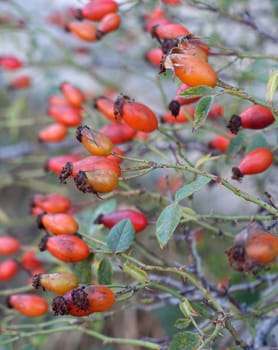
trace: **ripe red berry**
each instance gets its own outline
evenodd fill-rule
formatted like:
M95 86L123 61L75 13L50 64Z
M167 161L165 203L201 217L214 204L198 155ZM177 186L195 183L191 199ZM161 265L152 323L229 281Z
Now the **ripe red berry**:
M78 38L85 41L93 42L97 40L96 33L97 35L97 30L95 25L89 22L83 21L73 21L69 23L68 23L66 27L66 30L70 32L76 36Z
M32 283L33 287L37 289L41 287L42 288L50 291L56 294L58 294L62 295L75 288L78 286L78 280L76 276L71 273L67 272L55 272L57 273L42 274L38 274L34 275L32 279Z
M278 238L272 234L265 232L259 231L251 234L248 238L245 249L246 250L246 254L249 259L254 260L264 265L269 263L273 261L278 255Z
M58 235L54 236L45 236L42 240L39 246L40 250L42 251L46 249L56 258L65 262L77 262L85 260L89 256L90 252L88 246L82 239L75 235Z
M162 122L167 123L175 124L178 123L187 123L194 118L194 108L190 106L185 107L181 108L178 108L178 113L179 114L175 115L176 111L172 107L174 106L172 105L171 110L162 116Z
M152 64L159 67L162 61L163 56L163 52L161 48L160 47L156 47L149 50L145 53L145 59Z
M258 148L251 151L247 154L244 157L238 165L238 166L233 168L232 171L233 172L232 179L239 180L245 175L248 175L261 173L268 169L271 165L274 157L272 151L267 148Z
M116 118L114 111L114 101L110 98L103 96L101 96L94 99L94 107L107 118L114 121Z
M118 6L116 2L112 0L92 0L82 7L79 14L78 14L80 18L83 18L88 19L92 21L100 21L103 17L109 13L117 12L118 8Z
M31 83L31 79L30 76L26 75L21 75L13 78L10 82L8 86L9 89L17 90L20 89L24 89L30 87Z
M105 286L99 285L90 285L79 288L74 289L70 291L63 296L59 296L55 298L52 303L52 308L55 315L67 315L69 314L75 316L86 316L91 314L95 312L103 312L111 309L115 302L115 298L114 294L111 289Z
M5 70L15 70L20 68L21 66L22 68L22 63L17 57L10 55L4 55L0 56L0 67L4 69Z
M76 234L79 226L78 223L72 215L65 213L48 214L44 213L45 214L41 214L38 218L38 226L53 234L58 235L69 234L67 235Z
M48 143L49 142L60 142L65 139L67 135L68 129L65 125L58 123L53 123L49 125L40 130L38 134L38 139L39 141Z
M181 37L186 36L190 34L189 30L187 28L180 24L175 23L172 23L168 24L160 24L154 25L151 31L152 36L153 36L159 39L174 39L178 37Z
M41 316L47 313L48 309L48 302L39 296L34 294L18 294L16 295L11 295L8 299L8 303L9 307L16 309L18 312L26 316L31 317L36 317Z
M69 104L74 107L78 107L77 108L81 107L85 100L85 96L82 91L68 82L63 82L60 86L60 88L62 92L68 103Z
M11 280L17 273L19 270L19 266L17 262L13 259L6 259L0 263L0 282L3 282Z
M0 255L9 255L14 254L18 252L20 248L20 242L15 238L14 237L5 235L6 236L0 236Z
M33 271L38 269L42 269L43 268L43 264L42 261L39 260L36 255L36 252L32 250L29 250L25 252L21 257L20 263L23 268L29 271Z
M266 107L259 105L253 104L247 108L238 115L233 115L230 120L228 124L228 128L235 134L239 131L240 127L248 129L262 129L272 124L275 120L273 115L270 109Z
M121 209L123 210L119 210L109 213L105 214L101 214L96 220L96 223L103 224L106 228L111 228L115 225L120 221L124 219L129 219L131 222L134 228L136 233L140 232L145 229L148 223L146 216L140 212L136 210L130 209Z
M71 201L66 197L62 195L58 194L37 194L35 195L34 195L31 202L31 206L34 207L38 207L43 210L41 211L43 212L55 214L53 213L64 213L68 211L71 207Z
M97 27L97 33L96 35L98 40L100 39L105 35L111 32L116 30L120 27L121 21L121 16L117 13L109 13L103 17L100 21Z
M99 131L108 137L109 137L113 144L121 144L130 141L134 138L136 134L136 130L128 125L122 122L116 122L116 121L102 127Z
M75 155L58 155L60 156L55 156L49 159L46 164L45 167L45 168L47 171L51 171L59 175L60 175L64 165L68 162L74 162L79 160L80 159L79 156Z
M210 143L209 146L215 149L217 149L222 152L226 152L229 146L230 142L230 138L234 136L232 133L229 133L227 136L229 137L226 137L222 135L218 135L215 137L213 139Z
M117 115L119 115L123 118L127 125L128 125L136 130L147 132L151 132L157 129L158 125L158 121L156 116L150 108L144 104L130 100L131 99L121 96L119 96L115 102L116 111Z
M100 132L95 131L91 129L87 126L86 125L84 126L80 126L77 128L76 137L78 141L82 143L86 150L92 154L98 156L105 156L110 155L113 147L113 144L109 137Z
M51 104L48 108L47 112L49 116L50 116L59 123L60 123L67 127L76 127L81 124L82 120L82 114L81 116L82 110L79 108L73 107L69 105L64 105L58 106Z

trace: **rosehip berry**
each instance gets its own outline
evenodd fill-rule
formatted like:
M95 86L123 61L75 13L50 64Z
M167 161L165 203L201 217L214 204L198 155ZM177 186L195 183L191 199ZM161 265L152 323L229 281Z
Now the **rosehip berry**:
M26 316L31 317L36 317L41 316L47 313L48 311L48 302L39 296L34 294L15 294L17 295L12 295L9 297L7 302L9 306L10 307L17 310L20 313Z
M17 57L10 55L4 55L0 56L0 67L4 69L5 70L15 70L20 68L21 66L22 68L22 63Z
M245 175L248 175L261 173L268 169L271 165L274 157L272 151L267 148L258 148L251 151L247 154L244 157L238 165L237 167L232 168L233 176L232 174L232 179L239 180Z
M136 233L138 233L145 229L148 223L146 216L140 212L136 210L130 209L121 209L123 210L119 210L109 213L105 214L101 214L96 220L96 223L103 224L106 228L111 228L115 225L120 221L124 219L129 219L131 222L134 228Z
M47 171L51 171L59 175L60 175L64 165L68 162L74 162L79 160L80 158L76 155L58 155L60 156L55 156L49 159L46 164L45 167L45 168Z
M92 21L99 21L106 15L110 13L117 12L118 8L118 6L116 2L112 0L92 0L82 7L82 8L79 12L78 17L82 19L83 18L88 19Z
M71 207L71 201L66 197L62 195L58 194L37 194L35 195L34 195L31 202L31 206L34 207L38 207L43 210L41 211L43 212L55 214L56 213L64 213L68 211Z
M59 296L55 298L52 303L52 308L55 315L67 315L69 314L75 316L86 316L91 314L95 312L102 312L107 311L112 308L115 302L115 297L113 292L108 287L100 285L91 285L78 288L70 291L63 296Z
M59 235L55 236L45 236L42 240L39 246L40 250L43 251L47 249L54 257L65 262L77 262L85 260L89 255L90 253L88 245L82 239L75 235Z
M117 188L119 182L119 178L118 174L114 171L109 169L99 169L88 172L80 171L74 178L75 186L76 184L77 189L85 193L94 193L94 194L111 192Z
M17 262L13 259L6 259L0 263L0 282L3 282L11 280L17 273L19 270L19 266Z
M168 24L160 24L154 25L151 31L152 36L157 38L160 39L174 39L178 37L188 36L186 35L190 34L189 30L187 28L180 24L175 23L172 23Z
M233 115L230 120L227 127L231 130L231 132L235 134L239 131L240 127L248 129L262 129L272 124L275 120L271 110L266 107L259 105L254 104L248 107L238 115Z
M36 252L32 250L29 250L25 252L21 257L20 263L23 268L29 271L34 271L38 269L42 269L43 268L43 264L42 261L39 260L36 255Z
M85 100L85 97L82 91L68 82L63 82L60 86L60 88L67 101L71 106L79 108L80 107L81 107Z
M82 116L81 113L83 111L79 108L73 107L69 105L65 105L57 106L52 104L48 107L47 114L50 116L59 123L63 124L67 127L76 127L81 124L82 120Z
M67 135L68 129L65 125L58 123L54 123L45 127L39 131L38 136L38 140L42 142L48 143L55 142L60 142L65 139Z
M55 272L57 273L41 274L37 274L33 276L32 282L32 286L37 289L41 287L42 288L50 291L56 294L64 294L78 286L78 280L74 274L67 272Z
M32 81L30 77L31 76L25 75L19 75L21 76L14 77L10 82L8 86L9 90L10 89L16 90L23 89L30 87Z
M97 27L97 32L96 36L99 41L104 35L116 30L120 27L121 21L121 16L117 13L109 13L103 17L100 21Z
M82 22L78 21L73 21L69 23L68 23L66 27L66 30L70 32L76 36L78 38L85 41L93 42L97 40L96 33L97 35L97 30L95 25L89 22L83 21Z
M64 213L48 214L45 213L38 216L38 224L39 228L42 228L51 233L57 235L62 235L69 234L67 235L75 234L77 233L79 225L73 216L69 214Z
M246 254L249 259L254 260L263 265L272 262L278 255L278 238L270 233L258 231L253 233L249 235L246 245L245 250L246 248Z
M7 236L7 235L5 236L0 236L0 255L9 255L14 254L18 252L20 248L20 242L15 238L11 236Z
M164 55L162 50L160 47L156 47L149 50L145 53L145 59L152 64L159 67L162 61Z
M171 112L167 112L166 114L162 116L162 122L167 123L175 124L178 123L187 123L194 118L194 108L190 106L189 106L182 108L178 108L178 113L176 116L176 111L173 107L173 106L174 105L170 106L171 110Z
M217 149L222 152L226 152L229 146L230 142L230 138L234 136L231 132L230 134L226 135L229 137L226 137L222 135L218 135L210 142L209 146L212 148Z
M94 107L107 118L114 121L116 118L114 111L114 102L113 100L109 98L104 96L101 96L94 99Z
M117 106L117 113L123 118L127 125L128 125L136 130L147 132L151 132L157 129L158 125L158 121L156 116L152 110L147 106L141 103L136 102L122 96L119 96L115 102L115 106Z
M113 144L111 140L105 135L100 132L95 131L89 128L89 127L85 125L86 126L80 126L77 128L76 137L78 141L82 143L86 150L92 154L98 156L105 156L110 155L113 147Z
M134 138L136 134L136 130L128 125L124 123L120 122L113 122L111 123L106 125L100 129L100 132L109 137L113 144L121 144L130 141Z

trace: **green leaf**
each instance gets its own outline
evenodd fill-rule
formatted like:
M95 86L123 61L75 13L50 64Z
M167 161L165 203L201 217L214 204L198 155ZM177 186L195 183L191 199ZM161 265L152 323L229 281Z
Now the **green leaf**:
M134 227L129 219L124 219L117 223L110 231L107 237L107 242L108 246L112 251L114 253L120 253L126 251L131 245L134 239L135 235Z
M202 304L199 302L197 302L191 301L191 305L195 311L199 313L202 316L208 319L212 318L211 317L211 313L207 307L203 304Z
M235 155L242 147L243 146L246 139L245 134L243 131L239 131L237 135L235 137L231 138L227 152L227 155Z
M266 100L270 103L272 103L274 95L277 89L278 85L278 70L276 69L272 69L269 79L266 86Z
M97 279L99 284L111 284L112 282L112 266L109 260L105 258L103 258L100 262L98 269L97 275Z
M187 89L180 93L180 97L181 96L184 98L188 98L197 97L201 96L214 94L216 91L216 90L207 86L199 85L201 86L194 87Z
M90 254L86 259L80 262L74 264L74 273L75 275L78 279L79 283L84 284L91 284L92 280L92 264L94 256L94 254Z
M182 215L182 208L178 203L174 203L165 207L158 217L156 225L156 236L158 240L160 247L163 248L167 243L171 237L179 223L180 219Z
M200 177L199 177L194 181L182 187L177 191L175 195L175 199L176 201L180 201L187 197L191 195L202 188L211 181L209 178L202 176Z
M204 123L211 108L214 98L213 96L203 96L199 101L196 107L194 115L193 130L195 130L201 126Z
M247 153L254 149L263 147L268 149L269 145L266 138L262 132L258 132L253 138L252 140L248 145L247 150L246 148L246 153Z
M177 319L174 324L174 328L175 327L180 330L184 330L184 329L188 328L189 324L190 326L191 320L188 318L183 318L181 319Z
M196 334L191 332L181 332L174 335L173 339L170 344L168 350L195 350L197 346L200 342L201 341L200 337Z

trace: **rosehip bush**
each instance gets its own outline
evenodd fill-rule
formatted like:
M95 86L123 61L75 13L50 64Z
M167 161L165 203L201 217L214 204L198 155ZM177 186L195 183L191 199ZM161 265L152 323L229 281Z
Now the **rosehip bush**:
M61 2L21 1L1 1L0 27L3 38L0 49L1 119L0 167L1 171L0 244L0 349L57 349L63 344L64 349L135 349L174 350L231 349L255 350L277 348L277 258L278 254L277 129L278 108L277 99L278 74L277 67L277 6L275 1L180 1L92 0Z

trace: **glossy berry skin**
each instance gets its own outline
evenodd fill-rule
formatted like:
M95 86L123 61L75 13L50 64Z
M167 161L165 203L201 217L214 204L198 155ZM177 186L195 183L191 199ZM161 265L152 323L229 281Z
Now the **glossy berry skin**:
M124 119L125 123L136 130L147 132L151 132L157 129L158 125L158 121L156 116L152 110L147 106L141 103L130 100L120 96L115 103L119 101L120 107L118 113Z
M67 127L76 127L81 124L82 120L81 109L73 107L69 105L65 105L59 106L51 105L48 107L47 114L50 116L57 122L62 124Z
M117 118L116 117L114 113L114 102L113 100L109 98L104 96L101 96L94 99L94 107L107 118L113 121Z
M80 126L77 128L76 137L79 142L81 142L84 147L87 151L93 155L100 156L105 156L110 155L113 147L113 144L111 140L105 135L100 132L95 131L89 128L89 127L85 125L86 126Z
M66 183L66 179L71 176L75 177L80 171L88 172L98 170L111 170L117 173L119 177L121 173L121 169L118 162L115 162L113 159L109 158L110 156L105 157L97 156L89 156L87 157L75 162L67 162L62 169L59 176L62 183Z
M0 57L0 68L10 71L11 70L16 70L22 67L22 63L19 59L14 56L10 55L3 55L1 56Z
M263 265L272 262L278 255L278 238L275 236L267 232L258 231L251 234L246 244L245 251L246 249L246 254L249 259L254 260Z
M5 235L6 236L0 236L0 255L9 255L14 254L18 252L20 248L20 242L15 238L14 237Z
M80 171L74 178L75 186L76 184L77 189L85 193L94 193L94 194L111 192L117 188L119 182L119 178L118 174L114 171L109 169L99 169L88 172Z
M79 15L81 19L82 18L88 19L92 21L99 21L106 15L110 13L117 12L118 8L118 6L116 2L112 0L92 0L82 7L82 8Z
M236 134L240 128L240 127L248 129L262 129L272 124L275 120L271 110L266 107L259 105L254 104L248 107L238 115L233 115L228 123L228 127L232 132Z
M75 155L61 155L59 156L55 156L49 159L46 164L45 167L45 168L47 171L51 171L59 175L60 175L61 172L64 166L67 162L74 162L79 160L79 157Z
M222 135L217 135L209 144L211 148L217 149L222 152L226 152L229 146L230 142L230 138L234 136L231 132L228 136L230 137L226 137Z
M174 39L178 37L186 36L190 33L187 28L180 24L175 23L171 23L169 24L162 24L153 26L152 31L151 29L152 36L156 37L160 39Z
M38 134L38 140L41 142L50 143L55 142L59 142L63 141L66 137L67 135L68 129L65 125L58 123L53 123L49 125L40 130Z
M107 156L107 159L113 160L115 162L119 164L123 161L123 158L120 158L124 156L125 156L125 152L121 149L118 147L113 147L112 154ZM118 155L121 156L121 157L118 157Z
M75 235L58 235L54 236L45 236L42 240L39 246L40 250L42 251L46 249L55 257L60 260L66 262L73 262L71 263L82 261L88 257L90 253L88 245L80 238Z
M36 252L32 250L28 250L21 256L20 265L25 269L29 271L33 271L44 268L43 267L43 265L42 261L39 260L36 255Z
M68 103L69 104L74 107L78 107L77 108L81 107L85 100L85 97L82 91L68 82L63 82L60 86L60 90L61 90Z
M109 13L103 17L99 23L97 27L97 33L96 35L98 40L100 39L105 35L116 30L120 27L121 21L121 16L117 13Z
M268 169L272 164L274 156L273 155L272 151L267 148L258 148L251 151L247 154L244 157L238 165L238 166L232 169L233 173L233 174L232 178L238 180L245 175L249 175L261 173Z
M81 21L83 22L77 21L73 21L69 23L68 22L67 29L68 31L73 34L78 38L85 41L92 42L96 41L97 39L97 30L95 25L89 22Z
M78 316L80 317L89 315L95 312L102 312L107 311L112 308L115 302L115 298L114 294L108 287L101 285L91 285L78 288L70 291L61 297L57 297L53 300L52 304L52 308L56 316L57 315L67 315Z
M43 214L38 217L38 224L39 228L42 228L51 233L56 235L60 235L69 234L67 235L75 234L77 233L79 225L73 216L69 214L65 213L57 213L55 214Z
M19 270L19 266L17 262L13 259L6 259L0 263L0 282L5 282L10 280L16 275Z
M136 233L138 233L145 229L148 223L146 216L140 212L136 210L130 209L121 209L123 210L119 210L109 213L100 215L97 219L96 222L103 225L108 228L112 228L115 225L120 221L124 219L129 219L131 222L134 228Z
M17 294L15 295L11 295L8 299L8 303L9 307L15 309L20 313L26 316L31 317L38 317L44 315L48 312L48 304L46 300L35 294Z
M38 194L34 195L31 202L31 206L34 207L39 207L42 211L43 212L55 214L56 213L64 213L68 211L71 207L71 201L66 197L62 195L53 193L54 194Z
M149 50L145 53L145 60L149 62L155 66L159 67L162 61L163 57L163 52L161 48L160 47L156 47Z
M59 295L62 295L75 288L78 287L78 280L76 276L71 273L67 272L55 272L57 273L40 274L34 275L32 280L32 284L35 289L36 287L36 289L41 287L42 289L47 290Z
M130 141L134 138L136 134L136 130L130 126L122 122L113 122L104 126L99 131L108 137L109 137L113 144L121 144Z
M202 85L213 87L216 85L218 78L216 73L212 67L206 62L196 57L190 55L176 54L171 54L170 57L171 62L172 62L175 75L184 83L192 87Z

